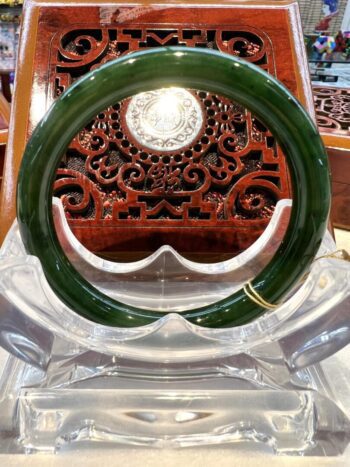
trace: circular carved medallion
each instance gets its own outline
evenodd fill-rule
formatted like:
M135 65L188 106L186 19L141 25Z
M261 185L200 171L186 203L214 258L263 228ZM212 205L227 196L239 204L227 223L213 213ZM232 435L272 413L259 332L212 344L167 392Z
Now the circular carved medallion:
M141 93L133 97L130 101L126 111L126 123L131 134L140 145L156 151L174 151L179 149L192 143L197 136L202 127L203 121L203 115L200 103L195 96L185 89L172 87Z

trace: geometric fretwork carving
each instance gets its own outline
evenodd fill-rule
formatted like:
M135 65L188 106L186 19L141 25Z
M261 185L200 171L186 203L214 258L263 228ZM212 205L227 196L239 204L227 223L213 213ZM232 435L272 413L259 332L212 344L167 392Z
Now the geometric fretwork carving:
M100 218L113 219L120 222L126 219L184 219L208 220L218 222L223 220L265 218L271 217L275 203L282 196L279 184L278 158L274 140L267 130L240 107L222 98L203 92L194 92L202 104L205 117L205 126L194 144L179 151L161 154L132 144L127 131L123 127L121 113L125 104L118 104L102 113L74 140L58 173L59 180L55 184L56 193L62 195L64 205L70 218Z
M125 121L125 115L129 100L119 102L103 111L74 138L57 173L55 192L62 199L68 220L73 227L93 226L120 227L142 224L146 227L219 227L245 228L255 221L270 219L277 201L290 196L286 164L282 153L268 129L244 108L222 97L200 90L189 90L202 108L204 124L197 137L191 144L176 151L160 152L141 146L130 133ZM137 50L168 45L174 45L210 48L235 55L258 65L270 73L276 73L271 44L266 34L249 27L238 30L223 27L192 29L174 26L170 29L148 26L123 25L123 27L76 28L63 31L53 38L51 56L51 94L56 98L76 79L106 62Z

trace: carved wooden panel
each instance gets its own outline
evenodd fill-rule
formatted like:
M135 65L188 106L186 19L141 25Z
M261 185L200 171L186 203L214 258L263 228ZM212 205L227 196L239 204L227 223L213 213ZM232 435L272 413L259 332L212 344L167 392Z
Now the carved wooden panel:
M289 196L286 167L282 153L276 146L275 140L265 127L242 107L222 97L204 91L192 90L192 95L204 121L195 139L188 144L174 140L167 140L163 150L159 147L155 149L149 136L144 134L145 141L132 135L127 120L126 115L131 105L130 100L116 104L102 112L74 139L59 170L55 190L62 200L70 223L75 226L88 221L90 228L94 225L110 228L128 226L138 223L147 226L187 227L198 228L214 226L217 230L222 226L236 228L257 219L270 219L277 201ZM67 30L56 36L52 44L53 85L53 92L56 97L89 69L94 69L101 64L136 50L167 45L179 45L197 47L207 47L239 56L259 65L271 73L274 69L273 56L270 43L263 33L247 27L244 31L231 28L200 29L195 30L174 25L172 29L123 25L122 28L79 29ZM153 93L144 93L136 104L131 128L137 129L138 111L144 105L152 105ZM187 131L191 137L191 116L183 115L188 125L180 130L178 137L184 138ZM118 239L109 237L108 248L118 248Z
M59 169L55 186L56 194L62 198L69 224L77 237L92 251L128 251L149 252L167 243L183 253L235 254L251 245L261 234L267 225L278 199L292 196L285 161L273 135L255 117L235 103L201 90L190 90L191 109L202 115L192 128L185 128L185 140L181 142L177 132L175 140L146 141L133 112L133 99L117 103L101 112L72 142ZM279 78L312 111L311 96L302 45L302 35L295 2L270 2L265 7L252 0L221 7L216 4L162 5L148 3L142 6L96 2L96 6L87 5L74 6L30 0L25 9L24 24L27 28L22 37L26 60L22 74L26 81L32 76L31 91L18 79L16 92L22 115L28 115L27 137L55 98L75 80L101 64L137 50L168 45L206 47L237 55L258 65ZM23 141L23 126L15 126L14 157L20 158ZM5 188L1 206L5 214L13 200L10 181ZM8 166L8 173L16 173L18 162ZM148 104L153 102L153 95L141 98ZM130 127L130 117L136 125L136 130ZM28 111L28 95L31 103Z
M331 218L335 227L350 229L350 124L350 89L342 88L315 86L313 89L314 93L315 107L317 115L317 122L328 152L332 177L332 203Z
M341 136L350 136L350 89L344 88L320 87L314 86L314 90L315 108L317 116L317 120L319 128L322 133L329 133Z

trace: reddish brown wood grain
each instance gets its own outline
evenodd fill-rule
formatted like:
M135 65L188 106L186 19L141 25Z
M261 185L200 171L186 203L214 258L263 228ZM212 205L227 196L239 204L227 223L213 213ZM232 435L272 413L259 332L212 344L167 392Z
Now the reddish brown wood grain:
M350 124L350 89L316 86L313 88L318 125L326 146L329 158L332 176L332 205L331 218L335 227L350 229Z
M0 188L1 190L2 180L3 170L5 155L5 146L0 146Z
M329 157L332 175L332 204L331 217L335 227L346 229L350 229L350 151L344 150L337 150L330 148L328 148Z
M195 94L205 109L205 125L199 141L169 157L137 147L123 124L123 102L115 108L105 109L72 143L59 171L55 189L62 198L69 224L79 239L91 250L122 252L129 250L153 251L166 242L184 253L238 253L254 242L267 226L277 200L292 196L284 157L268 130L244 109L217 96ZM129 52L148 47L171 45L210 47L240 56L259 65L278 78L313 112L310 102L305 57L300 51L302 39L295 21L295 3L277 2L280 8L247 7L236 3L227 8L208 5L186 7L174 5L160 6L149 4L141 8L123 5L73 7L41 6L36 13L37 38L33 50L34 54L32 103L28 117L27 138L51 103L72 81L100 64ZM123 168L128 164L145 172L143 185L133 186L128 176L122 177ZM195 186L185 172L195 167L201 171L202 186ZM6 187L2 203L9 202L9 192ZM206 129L211 128L214 133L207 135ZM93 140L98 136L102 138L97 144ZM228 126L223 116L231 121Z

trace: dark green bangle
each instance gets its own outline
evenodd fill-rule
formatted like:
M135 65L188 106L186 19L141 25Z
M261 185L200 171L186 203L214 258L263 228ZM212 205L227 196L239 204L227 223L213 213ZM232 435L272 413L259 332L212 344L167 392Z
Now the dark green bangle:
M255 291L269 303L278 303L305 272L316 255L326 228L330 202L330 184L327 158L323 144L315 126L304 109L282 84L255 66L237 58L213 51L175 47L166 47L133 54L109 63L83 77L60 96L36 128L26 148L19 175L17 199L17 214L22 238L28 253L38 257L50 286L61 300L75 312L95 322L120 327L132 327L146 325L164 316L166 312L142 310L116 301L104 295L83 278L70 263L60 245L55 232L52 213L52 189L57 168L71 140L93 117L108 106L140 92L170 86L174 86L204 90L226 96L247 108L267 126L277 139L288 160L293 190L293 205L291 219L285 238L271 261L252 282ZM242 289L229 297L214 304L184 312L182 316L191 322L206 327L228 327L243 324L262 314L266 310L252 301Z

